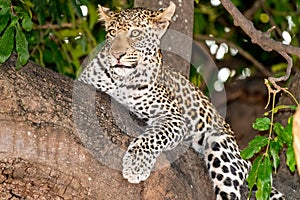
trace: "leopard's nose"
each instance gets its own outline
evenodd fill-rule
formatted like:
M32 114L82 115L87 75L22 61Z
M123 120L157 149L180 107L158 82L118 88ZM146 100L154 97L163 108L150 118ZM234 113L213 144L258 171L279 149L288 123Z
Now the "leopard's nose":
M122 59L120 58L122 57L127 53L121 52L112 52L112 55L118 60Z

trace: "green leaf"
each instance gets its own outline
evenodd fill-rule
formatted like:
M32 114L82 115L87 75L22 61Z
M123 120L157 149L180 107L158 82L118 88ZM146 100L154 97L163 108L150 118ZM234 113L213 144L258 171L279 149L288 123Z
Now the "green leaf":
M290 144L291 144L293 140L292 135L292 123L289 123L286 127L285 129L280 123L276 122L275 124L274 122L274 126L273 128L274 132L278 135L279 140L289 145Z
M266 146L268 143L268 138L261 136L257 136L250 142L249 143L249 147L245 148L242 152L241 150L241 156L245 159L249 159L254 156L254 154L259 152L260 151L262 147Z
M26 38L19 25L16 28L16 50L18 54L17 66L17 70L18 69L22 66L26 64L28 60L30 55L29 56L28 47L28 43Z
M15 26L18 22L19 18L15 15L11 15L11 19L10 26Z
M261 164L262 160L262 155L259 155L254 161L252 165L252 167L247 178L248 188L249 186L250 192L248 194L250 198L251 192L252 194L252 189L256 183L258 172L258 170Z
M70 2L72 6L73 11L78 15L76 16L83 17L82 12L80 7L80 3L79 5L77 0L71 0Z
M0 35L1 33L5 28L6 27L8 22L10 18L10 15L9 14L5 15L4 15L0 17Z
M0 39L0 63L2 63L6 61L10 56L14 46L14 27L11 27L11 26L7 28L3 34L2 38L1 36Z
M255 122L254 122L252 126L255 130L264 131L268 130L270 129L270 125L271 121L269 118L265 117L261 118L257 118Z
M272 166L270 160L269 156L265 157L258 169L257 174L257 184L256 199L259 200L264 200L269 199L271 191L272 181Z
M289 168L291 172L294 172L295 170L296 162L293 146L291 145L289 145L286 152L286 163Z
M35 6L35 8L34 9L37 16L37 18L40 25L45 24L46 18L48 13L46 9L48 8L50 11L51 9L49 9L49 2L48 4L47 1L33 0L32 1L32 2L34 5L38 5L40 6ZM52 20L54 20L53 18Z
M31 31L33 26L33 24L30 17L29 16L25 16L22 21L22 27L23 27L25 31Z
M11 1L9 0L0 0L0 18L4 16L1 15L5 15L8 14L11 10Z
M275 170L275 174L276 172L278 167L280 163L280 160L279 153L281 149L281 144L280 146L279 142L271 141L270 144L270 155L272 159L273 166Z
M91 31L94 26L98 21L99 16L98 15L97 8L92 4L88 4L89 16L89 29L90 27Z
M283 125L279 124L281 123L276 122L275 124L274 122L274 126L273 129L275 133L279 136L280 136L284 129Z

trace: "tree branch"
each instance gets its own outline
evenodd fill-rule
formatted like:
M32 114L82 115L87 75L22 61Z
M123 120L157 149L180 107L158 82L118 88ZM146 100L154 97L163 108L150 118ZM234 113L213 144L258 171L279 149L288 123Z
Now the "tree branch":
M300 59L300 48L295 47L290 45L286 45L280 42L274 40L270 38L270 33L269 31L265 33L260 31L256 29L251 21L245 18L245 17L235 6L230 0L221 0L221 2L224 7L234 19L234 25L236 26L240 26L245 33L251 38L252 43L256 43L257 44L266 51L270 51L274 50L278 52L280 54L287 60L288 66L286 72L286 73L283 77L277 78L269 78L276 89L280 89L280 88L276 83L276 82L284 80L288 80L287 79L290 75L291 70L292 66L292 60L290 56L287 54L292 54L297 55Z
M165 162L164 168L157 168L146 181L139 184L131 184L121 176L122 157L130 138L124 132L133 135L139 131L129 114L121 105L117 104L107 95L96 92L93 88L37 65L30 61L18 71L15 69L17 58L14 53L6 62L0 65L0 181L0 199L11 199L15 196L20 197L15 199L103 199L204 199L212 200L214 198L212 186L203 159L199 159L197 154L187 148L185 152L180 151L180 157L174 161L168 161L174 153L168 152L160 158L160 162ZM172 152L176 151L183 150L177 148Z
M300 48L299 48L289 45L282 44L281 42L275 41L271 39L269 34L260 31L256 29L251 21L245 18L245 17L235 6L230 0L221 0L221 2L224 7L234 19L234 25L236 26L240 26L245 33L250 37L252 42L257 44L266 51L270 51L274 50L278 52L285 52L289 54L293 54L298 56L300 59Z
M279 53L286 59L288 66L287 64L286 74L283 76L277 78L273 77L269 77L268 79L273 85L277 90L282 90L282 88L276 84L276 82L285 81L290 77L291 70L293 65L292 59L287 53L283 52L277 52Z

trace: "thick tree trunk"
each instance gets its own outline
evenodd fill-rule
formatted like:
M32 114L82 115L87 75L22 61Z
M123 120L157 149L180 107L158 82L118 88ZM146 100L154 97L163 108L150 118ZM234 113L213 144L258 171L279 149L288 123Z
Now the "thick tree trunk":
M97 93L91 88L30 62L19 71L15 71L16 57L14 54L8 61L0 66L0 199L138 199L194 199L205 200L214 199L211 183L203 160L190 149L176 148L178 154L175 160L170 152L161 157L156 169L146 181L139 184L131 184L122 178L121 169L122 156L131 138L123 132L133 135L141 131L142 125L137 127L127 111L104 94ZM284 170L286 166L282 166L275 183L277 188L287 195L287 199L299 199L300 189L297 175L292 177ZM293 81L291 88L298 90L297 81Z
M124 130L130 133L139 132L141 128L130 126L132 119L127 111L110 99L107 95L97 93L91 88L30 62L19 71L15 70L16 58L14 54L8 61L0 66L0 182L0 199L9 199L13 197L17 199L164 199L213 199L214 197L211 184L206 171L204 162L191 150L187 149L173 162L168 161L168 155L162 157L160 161L165 167L153 172L148 180L139 184L131 184L122 178L121 169L122 155L131 138L124 134ZM123 109L123 115L118 111Z

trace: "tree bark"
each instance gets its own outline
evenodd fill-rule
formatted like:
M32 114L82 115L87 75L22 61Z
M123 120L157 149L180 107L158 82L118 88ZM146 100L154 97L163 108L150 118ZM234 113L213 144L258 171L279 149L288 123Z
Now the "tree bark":
M0 65L0 183L0 199L194 199L205 200L214 199L212 187L203 159L190 149L175 148L179 153L176 158L172 158L172 152L161 156L155 170L146 181L139 184L131 184L123 179L120 169L123 154L132 137L125 134L135 135L143 129L142 125L137 125L128 112L108 96L97 92L92 88L30 62L19 71L15 70L16 58L14 54L6 63ZM279 190L287 195L287 199L298 199L300 190L297 174L293 176L282 166L274 182ZM298 90L297 81L293 81L291 88Z
M92 88L30 62L18 71L15 70L16 56L14 55L5 63L0 65L0 191L0 199L141 199L214 199L212 188L203 159L199 159L197 154L188 148L174 161L168 162L168 155L161 157L160 162L166 167L154 171L146 181L139 184L131 184L124 180L120 171L123 153L132 137L125 135L124 131L134 133L140 132L143 127L131 126L132 120L129 113L106 95L98 93ZM122 110L123 114L119 114L118 110Z

